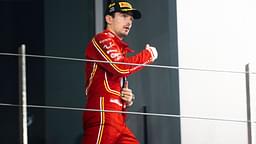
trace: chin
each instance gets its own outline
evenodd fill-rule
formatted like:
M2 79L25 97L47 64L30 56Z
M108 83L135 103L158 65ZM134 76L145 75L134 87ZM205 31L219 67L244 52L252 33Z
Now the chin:
M129 30L128 32L124 32L123 35L128 36L129 34Z
M120 34L120 37L124 37L123 38L127 36L128 36L129 33L124 33Z

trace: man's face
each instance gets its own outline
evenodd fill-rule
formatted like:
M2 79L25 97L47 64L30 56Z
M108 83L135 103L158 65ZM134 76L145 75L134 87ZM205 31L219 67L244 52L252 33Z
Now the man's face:
M108 28L111 30L122 39L127 36L128 36L130 30L132 26L133 18L130 13L124 13L116 12L112 18L110 15L108 19L107 17Z

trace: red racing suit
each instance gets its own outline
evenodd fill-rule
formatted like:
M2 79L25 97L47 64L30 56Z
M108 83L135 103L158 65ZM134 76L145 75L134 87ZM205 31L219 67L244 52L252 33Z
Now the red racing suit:
M128 46L128 44L123 41L113 33L108 30L106 30L101 33L97 34L89 43L86 49L85 54L86 59L104 61L106 62L87 62L85 66L85 79L86 83L85 90L87 98L86 108L89 109L105 110L124 111L126 108L126 103L122 100L120 96L121 88L121 84L122 78L127 76L140 70L144 67L143 66L123 64L118 64L114 62L119 62L139 64L148 64L152 62L154 58L153 52L149 49L144 49L139 53L133 56L129 57L126 56L127 53L132 51ZM128 144L138 143L134 136L126 126L125 122L125 118L124 114L109 112L98 112L86 111L83 115L83 123L84 129L83 144L100 143L106 144L117 143L130 143ZM128 138L123 138L122 135L128 135Z

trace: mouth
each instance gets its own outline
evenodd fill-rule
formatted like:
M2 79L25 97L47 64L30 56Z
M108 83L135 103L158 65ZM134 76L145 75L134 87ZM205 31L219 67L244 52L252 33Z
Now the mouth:
M130 31L130 27L128 26L124 26L124 28L126 31Z

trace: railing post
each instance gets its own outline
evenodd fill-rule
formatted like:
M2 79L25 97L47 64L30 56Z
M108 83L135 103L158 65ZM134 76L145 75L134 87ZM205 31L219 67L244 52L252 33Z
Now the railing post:
M20 48L19 46L19 55L20 53L19 60L19 103L21 107L20 108L19 112L20 130L20 144L28 144L28 139L27 122L27 100L26 75L26 48L24 44L22 44Z
M245 72L246 88L246 98L247 114L247 122L248 120L247 124L248 138L248 144L252 144L252 128L251 113L251 107L250 92L250 74L249 65L248 63L245 67Z
M144 130L144 144L148 144L148 128L147 119L147 115L143 115ZM145 106L143 106L143 113L147 113L147 107Z

